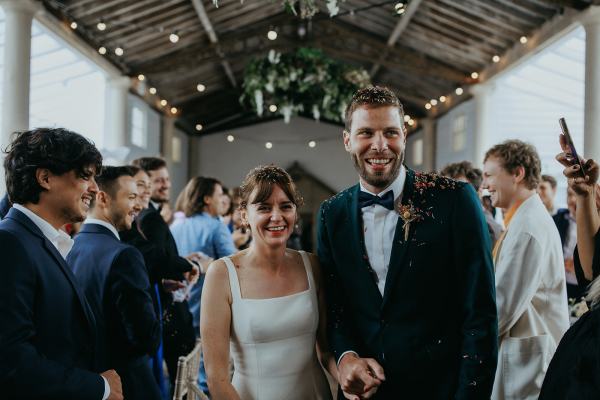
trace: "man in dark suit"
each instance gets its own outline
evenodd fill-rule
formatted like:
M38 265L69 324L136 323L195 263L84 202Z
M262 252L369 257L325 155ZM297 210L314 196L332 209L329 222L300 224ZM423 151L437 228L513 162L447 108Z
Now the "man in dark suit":
M160 341L160 325L155 313L151 297L148 275L141 253L135 248L120 241L118 231L129 229L136 213L137 201L137 187L130 166L104 167L101 174L97 179L99 190L92 204L89 215L75 239L75 243L66 260L84 290L96 319L98 328L99 358L102 368L114 368L121 377L124 397L128 399L161 400L159 388L153 376L148 355L155 353Z
M141 232L147 241L151 243L163 264L153 268L153 275L183 281L194 282L197 278L200 270L188 258L180 257L175 242L167 224L160 214L161 205L169 201L170 189L171 185L166 162L162 159L154 157L144 157L133 161L133 165L141 168L147 172L152 183L152 193L149 207L141 211L136 221ZM193 326L193 322L187 301L174 301L171 293L162 285L160 291L163 314L163 355L168 368L170 380L173 384L176 376L178 358L190 352L194 347L196 335Z
M490 240L477 196L470 185L431 174L416 173L402 165L406 140L402 107L396 95L388 88L372 87L357 91L347 109L344 143L360 176L360 183L340 193L322 204L318 221L318 253L322 265L328 299L328 338L338 364L340 386L348 398L405 399L490 399L497 357L497 324Z
M41 128L18 133L9 148L4 164L8 194L14 204L0 225L0 251L2 255L0 289L0 397L8 399L122 399L120 378L114 370L98 373L96 341L96 323L87 301L74 276L64 260L72 245L72 241L60 228L63 224L83 221L97 189L94 177L101 166L102 158L97 149L85 137L63 129Z

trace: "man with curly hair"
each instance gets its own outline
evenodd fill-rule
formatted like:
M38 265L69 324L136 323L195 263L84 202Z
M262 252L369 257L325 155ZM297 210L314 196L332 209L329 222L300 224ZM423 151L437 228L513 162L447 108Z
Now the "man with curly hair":
M322 265L327 297L328 338L337 361L340 387L339 398L358 399L490 399L497 356L497 326L493 274L489 237L477 195L471 185L434 175L417 173L403 166L406 137L402 104L391 90L381 87L371 87L357 91L347 109L343 142L359 175L359 183L323 203L318 220L318 254Z
M5 218L0 223L0 251L2 255L0 287L0 382L2 399L123 399L120 378L113 369L98 374L97 324L83 291L65 260L73 244L69 236L59 228L65 224L84 221L98 188L94 177L101 169L102 158L95 146L81 135L61 128L40 128L18 133L10 145L4 163L7 190L12 206Z
M500 351L492 400L512 399L532 400L538 398L545 372L559 341L569 326L565 277L561 241L554 223L536 190L540 180L541 162L534 146L518 140L508 140L489 149L485 155L483 187L490 192L493 206L507 210L504 217L505 231L493 249L496 281L496 298L498 310Z

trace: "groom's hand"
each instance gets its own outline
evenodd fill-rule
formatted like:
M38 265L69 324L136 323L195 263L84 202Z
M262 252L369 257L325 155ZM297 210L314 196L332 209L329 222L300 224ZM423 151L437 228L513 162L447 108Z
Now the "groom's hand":
M361 358L353 353L348 353L342 357L338 365L339 379L340 386L346 398L352 400L357 399L368 399L375 393L376 389L385 379L384 371L377 361L371 358Z

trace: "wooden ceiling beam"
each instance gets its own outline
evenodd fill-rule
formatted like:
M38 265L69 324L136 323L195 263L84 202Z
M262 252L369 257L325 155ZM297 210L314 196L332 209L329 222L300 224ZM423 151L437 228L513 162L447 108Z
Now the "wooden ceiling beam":
M205 30L208 35L210 42L215 46L215 50L221 58L221 64L229 80L233 87L237 87L237 83L230 66L228 62L225 58L224 53L220 50L217 36L211 23L204 7L201 0L192 0L193 5L199 18L201 23Z
M396 25L390 35L388 39L386 44L387 48L380 56L378 60L372 67L370 71L371 76L373 79L376 75L383 61L387 57L389 53L389 49L394 47L397 41L401 35L408 26L411 20L419 8L422 0L412 0L408 5L405 12L399 19Z
M501 5L505 6L509 9L513 10L513 12L517 13L535 20L536 25L543 23L546 19L553 14L552 12L548 13L545 9L540 11L540 8L530 3L519 0L513 0L509 1L503 0L494 0Z
M183 50L188 47L196 45L202 42L205 37L203 32L197 32L180 39L176 46L157 47L152 45L142 48L132 49L130 54L125 53L127 61L133 65L138 64L142 60L151 60L155 58L166 57Z
M177 27L172 29L161 31L154 30L141 32L137 34L128 36L126 35L118 39L120 43L126 44L128 48L133 49L140 45L140 48L157 47L177 47L180 42L172 43L169 39L170 32L177 30L180 37L180 41L190 35L198 35L202 36L205 33L198 29L197 18L192 15L186 15L184 20L179 18Z

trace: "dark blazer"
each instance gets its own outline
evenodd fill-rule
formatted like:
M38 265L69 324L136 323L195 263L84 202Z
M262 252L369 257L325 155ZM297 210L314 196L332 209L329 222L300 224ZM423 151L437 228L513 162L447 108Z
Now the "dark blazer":
M150 293L150 287L147 273L142 256L137 249L119 241L109 229L97 224L83 224L80 232L75 236L75 243L67 258L67 262L84 290L97 321L99 360L102 369L115 369L121 378L124 397L128 399L160 399L160 392L152 373L148 355L155 352L160 342L160 325L155 313Z
M7 194L5 194L0 201L0 220L4 218L8 212L11 207L11 204Z
M384 368L386 379L374 398L379 399L465 399L490 399L496 367L498 347L494 276L488 231L478 198L470 185L433 175L418 174L408 169L402 196L402 205L412 204L422 219L410 223L406 241L403 220L398 219L383 297L379 292L368 259L364 244L361 213L358 204L359 184L347 189L322 204L318 221L318 254L322 265L328 306L328 335L330 344L337 360L344 351L353 350L361 356L376 359Z
M98 371L95 359L95 320L84 295L71 271L55 247L29 218L13 207L0 224L0 253L2 258L0 272L0 397L8 399L101 399L104 393L104 382L100 375L90 371Z
M559 232L561 243L564 247L564 245L570 222L569 217L568 219L570 213L568 209L564 208L560 208L556 214L552 216L555 223Z
M152 245L153 249L144 244L144 256L150 258L151 251L158 256L149 264L152 276L183 280L183 272L191 270L191 264L184 258L179 256L176 244L169 228L157 209L152 204L141 212L137 220L138 226L145 239ZM163 309L163 350L164 358L167 364L171 381L173 384L176 374L178 357L189 353L194 347L196 335L187 301L181 302L173 302L171 294L161 290L161 301Z

